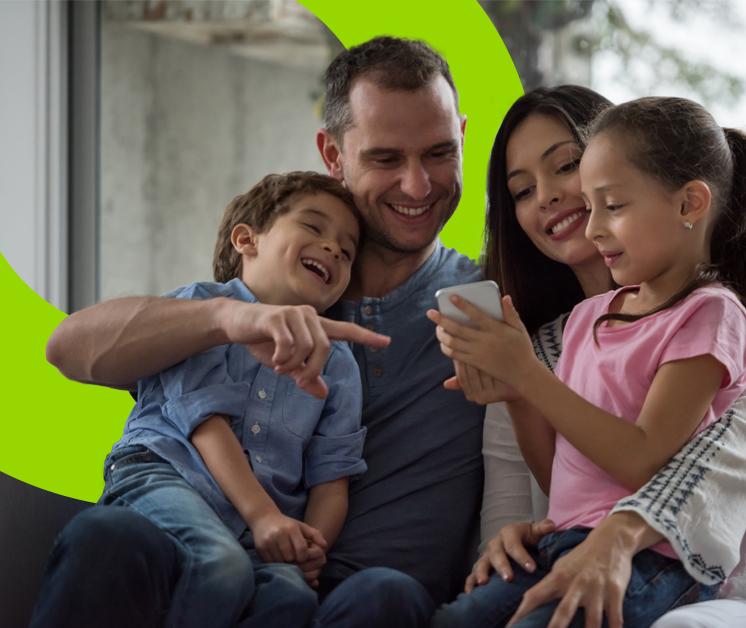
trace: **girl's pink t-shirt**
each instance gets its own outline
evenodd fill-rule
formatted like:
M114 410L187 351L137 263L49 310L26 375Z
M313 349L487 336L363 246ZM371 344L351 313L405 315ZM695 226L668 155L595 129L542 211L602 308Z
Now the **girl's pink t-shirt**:
M658 367L668 362L709 354L715 357L727 369L721 387L695 433L713 423L746 389L746 310L733 293L720 285L698 288L676 306L630 323L603 324L597 329L598 346L593 339L593 322L606 313L612 300L624 288L591 298L579 304L570 315L563 334L563 350L555 371L560 380L589 402L610 413L631 422L636 422ZM594 527L605 518L616 502L632 493L580 452L558 433L553 464L548 516L562 529L576 526ZM653 548L671 556L676 556L667 544L659 544ZM635 451L620 451L619 455L634 458Z

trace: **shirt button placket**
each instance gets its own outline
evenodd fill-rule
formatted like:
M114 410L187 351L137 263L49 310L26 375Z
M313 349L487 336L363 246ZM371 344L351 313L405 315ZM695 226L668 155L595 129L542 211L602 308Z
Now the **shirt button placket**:
M376 312L376 308L370 304L365 304L360 308L363 325L366 328L372 331L378 332L379 331L371 320ZM382 377L384 373L383 368L377 365L371 365L370 372L374 378L378 379ZM372 353L379 353L378 349L371 347L367 349Z

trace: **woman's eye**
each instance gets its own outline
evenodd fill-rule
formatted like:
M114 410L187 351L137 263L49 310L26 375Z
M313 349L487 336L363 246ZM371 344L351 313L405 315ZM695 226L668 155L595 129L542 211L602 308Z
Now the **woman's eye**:
M570 173L576 171L579 165L580 160L579 158L564 164L558 168L558 172L563 174Z
M513 198L515 203L526 198L530 195L531 191L531 188L527 188L520 190L514 194Z

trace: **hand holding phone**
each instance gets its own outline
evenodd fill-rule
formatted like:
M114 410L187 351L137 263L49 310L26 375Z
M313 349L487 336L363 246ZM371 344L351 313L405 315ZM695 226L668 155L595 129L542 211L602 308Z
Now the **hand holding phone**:
M450 300L451 295L456 295L469 302L487 314L499 320L503 320L503 314L501 302L501 297L498 285L494 281L486 280L470 283L457 285L439 289L435 294L439 310L442 315L460 323L473 326L473 324L466 314L457 308Z

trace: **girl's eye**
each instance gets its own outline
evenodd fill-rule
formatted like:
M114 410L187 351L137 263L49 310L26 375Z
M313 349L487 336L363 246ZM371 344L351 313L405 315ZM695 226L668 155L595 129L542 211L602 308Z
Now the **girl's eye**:
M576 171L579 165L580 160L579 158L564 164L558 168L558 172L564 174L570 173Z
M321 233L321 230L315 225L311 223L303 223L306 227L314 233L318 235L322 234Z
M611 212L613 212L623 207L623 204L606 204L606 209Z
M341 252L344 257L349 261L353 260L352 259L352 256L350 252L349 251L345 249L341 249Z

